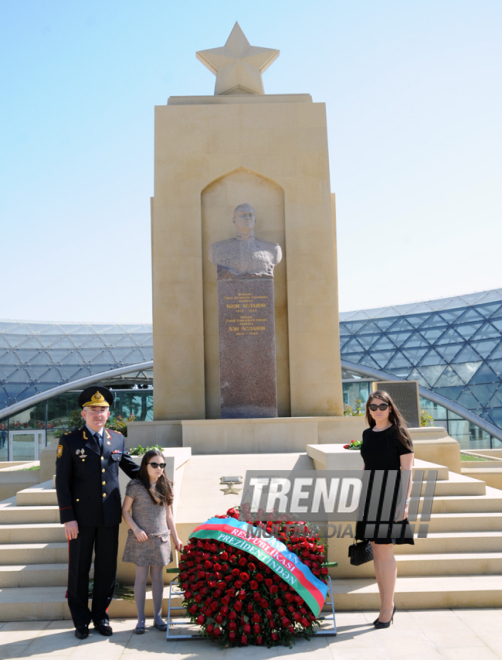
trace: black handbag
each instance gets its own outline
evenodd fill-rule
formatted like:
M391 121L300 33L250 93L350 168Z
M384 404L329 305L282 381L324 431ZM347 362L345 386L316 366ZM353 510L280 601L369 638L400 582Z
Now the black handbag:
M356 543L355 541L349 548L348 555L350 558L350 563L353 565L358 566L373 560L374 559L372 547L370 541L366 540Z

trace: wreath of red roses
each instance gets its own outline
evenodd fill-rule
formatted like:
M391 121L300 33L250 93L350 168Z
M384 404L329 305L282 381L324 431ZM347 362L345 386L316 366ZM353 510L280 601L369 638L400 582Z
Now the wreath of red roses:
M295 590L263 563L245 551L211 540L193 538L183 550L179 564L179 580L184 593L184 605L192 622L198 624L205 636L222 641L223 646L245 646L250 644L271 646L283 644L290 647L297 636L310 639L315 632L314 625L320 625L318 620ZM311 530L303 523L270 521L262 525L269 535L273 531L275 536L300 558L316 577L326 582L328 569L325 564L325 548L318 533ZM239 507L228 509L226 516L216 516L220 518L239 518Z

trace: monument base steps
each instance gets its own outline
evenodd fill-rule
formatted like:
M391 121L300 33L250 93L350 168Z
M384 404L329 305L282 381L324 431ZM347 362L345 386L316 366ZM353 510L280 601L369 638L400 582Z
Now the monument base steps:
M484 481L487 485L498 489L502 489L502 462L498 462L498 465L493 462L488 461L480 463L477 467L473 467L472 463L469 463L469 467L462 467L462 475Z
M414 469L438 469L438 480L427 539L415 539L415 545L396 546L395 551L398 568L398 576L395 601L398 608L427 609L454 607L496 607L502 601L502 491L489 487L482 481L449 471L445 467L416 459ZM67 566L67 548L63 528L58 522L56 494L51 480L20 492L14 497L0 503L0 621L70 618L65 597ZM225 494L226 488L219 483L222 476L245 476L246 470L259 468L283 470L314 469L314 459L304 452L192 456L176 474L177 524L181 538L185 543L193 528L210 517L240 503L241 494ZM340 566L331 570L337 610L359 610L378 609L379 599L372 563L357 567L351 566L347 557L347 548L352 538L331 538L328 559L337 561ZM110 610L111 617L136 617L134 601L113 600ZM325 451L308 449L320 460L330 461L330 448ZM152 617L151 593L147 592L147 616Z
M0 589L0 621L53 620L71 619L70 613L65 596L66 586L53 586L51 587L7 588ZM136 618L137 614L134 601L119 599L114 599L108 611L111 619L116 618ZM153 618L153 603L151 591L147 589L145 608L146 618ZM163 617L167 616L168 589L164 589ZM173 603L180 606L181 601Z

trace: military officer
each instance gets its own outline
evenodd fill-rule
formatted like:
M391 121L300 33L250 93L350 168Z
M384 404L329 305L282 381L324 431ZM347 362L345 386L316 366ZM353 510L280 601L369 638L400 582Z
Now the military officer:
M107 609L113 596L116 576L119 526L121 519L121 500L119 488L119 466L131 479L137 475L139 468L126 452L124 436L120 433L104 428L110 413L109 407L113 404L113 394L105 387L93 386L86 389L80 394L78 402L82 409L81 414L85 423L81 429L62 436L57 450L56 469L56 488L60 513L60 521L64 524L69 546L68 603L76 630L76 638L85 639L88 635L88 627L91 620L100 634L107 636L112 635ZM92 611L88 606L88 588L93 549L94 553L94 585Z

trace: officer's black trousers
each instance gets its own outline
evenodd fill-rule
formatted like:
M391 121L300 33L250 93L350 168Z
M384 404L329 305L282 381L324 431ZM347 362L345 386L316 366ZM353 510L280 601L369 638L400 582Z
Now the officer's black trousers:
M107 611L113 596L115 588L117 561L119 525L107 526L79 526L79 532L77 538L69 541L68 601L70 610L75 627L89 624L91 620L96 624L109 619ZM94 564L94 588L92 604L92 613L88 606L89 573L92 560L93 548L95 553Z

